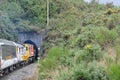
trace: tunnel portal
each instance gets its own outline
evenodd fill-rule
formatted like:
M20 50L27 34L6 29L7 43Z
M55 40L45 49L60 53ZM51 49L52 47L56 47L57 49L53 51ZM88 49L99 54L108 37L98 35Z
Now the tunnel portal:
M33 44L34 45L35 55L35 59L37 60L38 55L39 57L39 52L38 48L41 48L43 41L44 32L39 33L32 31L28 32L19 32L18 35L18 43L22 43ZM41 49L40 50L41 52Z

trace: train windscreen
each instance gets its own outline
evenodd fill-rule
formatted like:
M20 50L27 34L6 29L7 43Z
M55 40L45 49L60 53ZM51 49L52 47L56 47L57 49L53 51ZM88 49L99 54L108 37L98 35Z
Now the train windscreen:
M2 54L2 49L0 45L0 58Z
M8 60L16 57L16 47L14 46L6 45L2 45L2 59Z

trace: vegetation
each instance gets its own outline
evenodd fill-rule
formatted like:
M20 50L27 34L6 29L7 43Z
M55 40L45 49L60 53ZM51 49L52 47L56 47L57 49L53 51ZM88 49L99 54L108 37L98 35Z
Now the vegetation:
M5 1L0 1L1 5L0 6L0 31L0 38L4 38L12 40L14 40L16 37L15 33L23 31L38 31L38 33L41 29L45 29L48 31L45 36L44 39L43 50L44 48L45 58L39 62L39 80L119 80L120 76L119 77L120 72L119 67L120 69L120 62L119 64L120 58L120 49L119 51L120 45L119 47L120 41L120 8L114 6L110 3L106 4L107 5L99 4L94 0L92 2L88 3L84 2L84 0L50 0L50 13L49 15L50 19L50 23L49 27L46 27L46 1L44 0L3 0Z
M1 5L0 3L0 11L1 17L0 17L1 22L0 27L1 33L0 38L4 38L10 40L15 40L17 39L17 35L14 35L18 33L18 32L29 31L35 31L37 32L46 27L45 25L46 23L46 2L42 0L2 0L4 1L0 1Z
M117 70L119 67L119 43L120 45L119 38L119 23L120 19L118 17L120 16L119 7L116 7L111 4L107 4L105 5L99 4L93 0L91 3L86 3L82 0L78 0L77 3L73 0L67 0L65 1L57 0L52 3L55 3L54 7L57 13L55 13L56 15L51 17L50 20L50 25L51 29L45 36L45 46L44 44L45 53L48 53L46 57L43 61L40 62L39 71L39 80L47 80L45 79L52 80L115 80L119 79L119 70ZM61 52L61 51L56 49L52 49L56 47L55 46L60 48L63 49L65 48L68 52L67 51L67 55L61 56L64 54L66 54L65 51ZM52 55L56 53L56 56ZM46 63L46 65L43 65L43 63ZM45 69L40 68L44 66L44 68ZM58 53L60 54L62 55L58 55ZM52 62L50 61L53 60ZM50 67L49 69L47 68ZM40 70L42 69L43 71Z
M110 80L119 80L120 76L119 77L120 72L119 67L120 69L120 65L119 65L113 64L115 65L111 65L108 70L108 75L109 73Z

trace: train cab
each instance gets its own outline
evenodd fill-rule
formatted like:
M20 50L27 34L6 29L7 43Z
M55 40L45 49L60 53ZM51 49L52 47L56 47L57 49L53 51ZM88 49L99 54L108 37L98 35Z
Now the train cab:
M28 59L28 61L31 61L29 62L34 61L35 56L34 52L34 48L33 45L29 44L24 44L24 45L26 49L26 55Z

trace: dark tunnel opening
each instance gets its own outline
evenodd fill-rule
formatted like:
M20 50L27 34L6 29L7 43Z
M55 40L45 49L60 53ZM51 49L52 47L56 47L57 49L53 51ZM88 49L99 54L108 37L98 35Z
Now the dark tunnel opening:
M24 43L28 44L32 44L34 46L35 54L35 60L38 60L36 59L40 56L38 56L39 50L38 52L38 47L34 42L30 40L26 40Z

